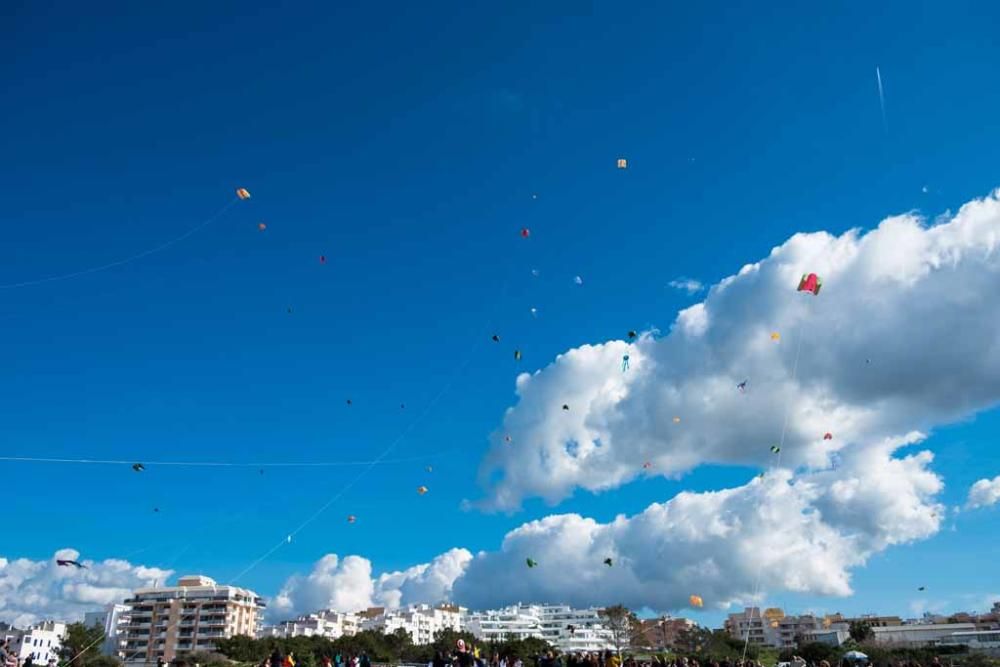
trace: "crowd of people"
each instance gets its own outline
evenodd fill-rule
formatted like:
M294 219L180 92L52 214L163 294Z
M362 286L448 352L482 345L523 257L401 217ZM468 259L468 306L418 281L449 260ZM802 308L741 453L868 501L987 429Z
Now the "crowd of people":
M323 656L321 662L323 667L372 667L372 663L367 653L362 651L359 655L344 655L338 652L331 656ZM260 667L296 667L297 662L293 651L286 655L282 656L281 652L275 648L269 657L262 662Z
M48 661L47 665L35 662L33 656L30 655L23 660L20 659L16 651L10 644L9 640L4 640L0 645L0 667L56 667L57 661L55 657L51 657Z

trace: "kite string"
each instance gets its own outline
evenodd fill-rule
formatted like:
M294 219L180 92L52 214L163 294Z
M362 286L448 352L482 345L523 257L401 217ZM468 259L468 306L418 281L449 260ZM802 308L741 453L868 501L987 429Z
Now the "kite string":
M88 645L84 648L78 653L71 658L65 663L61 663L61 665L71 665L73 662L96 644L105 640L103 631L100 636L95 641Z
M412 431L451 388L471 362L478 341L489 331L499 305L506 298L509 280L504 283L500 297L495 303L492 316L478 336L462 363L458 366L446 383L416 417L387 447L378 457L367 465L357 476L344 486L316 511L291 532L254 561L232 579L233 584L290 541L290 539L304 529L358 483L373 467L381 462Z
M782 428L777 452L778 456L775 468L780 468L782 450L784 446L792 402L790 400L786 405ZM804 320L800 319L796 334L798 338L791 376L793 385L797 378L797 368L801 351L802 335L801 331ZM755 606L751 606L750 611L741 661L745 661L749 643L751 626ZM757 604L757 597L759 593L764 563L763 558L759 565L752 596L753 604Z
M164 250L189 237L214 222L225 214L240 199L236 197L215 213L194 227L180 235L156 246L133 255L101 265L80 270L74 272L14 283L0 284L0 289L10 289L24 287L65 280L102 271L123 265Z
M350 466L361 466L368 465L372 461L338 461L316 462L273 462L265 463L243 462L206 462L174 461L142 461L143 466L174 466L197 467L327 467ZM89 464L104 465L132 465L135 461L107 459L79 459L32 457L0 456L0 461L13 462ZM406 463L423 460L430 457L412 457L381 461L384 463ZM458 450L451 449L429 455L431 457L449 453Z

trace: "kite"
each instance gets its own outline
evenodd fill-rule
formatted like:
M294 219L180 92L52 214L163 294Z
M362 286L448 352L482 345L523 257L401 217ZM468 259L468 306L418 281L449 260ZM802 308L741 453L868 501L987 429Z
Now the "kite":
M428 489L426 486L422 486L418 487L417 491L419 495L423 495L427 493Z
M628 159L622 158L618 158L617 163L618 170L619 169L626 169L628 165L627 160Z
M679 416L674 416L672 420L674 424L679 423L680 423L681 420Z
M921 586L916 590L920 591L924 591L925 590L925 586Z
M61 559L56 559L57 566L67 567L65 566L73 566L79 569L89 569L84 565L75 560Z
M833 436L832 433L828 432L824 434L823 439L826 440L832 440Z
M574 283L578 285L582 285L583 281L581 276L578 275L574 277Z
M563 403L562 408L564 411L568 411L570 409L568 405L569 404L564 404Z
M264 474L264 469L262 468L260 469L259 470L259 474L262 475Z
M353 400L349 398L347 399L346 400L346 404L349 406L353 405L352 401Z
M627 334L629 340L634 340L637 336L637 332L633 330L629 330Z
M532 269L531 272L534 277L539 277L540 275L540 271L537 269Z
M703 607L703 601L701 597L697 595L689 595L689 602L692 606L697 607Z
M244 188L237 188L236 193L239 199L244 200L249 199L251 196L248 190Z
M780 453L781 450L779 446L775 445L770 446L770 451L775 454Z
M521 237L526 239L529 238L531 233L529 228L526 227L521 229L520 233Z
M261 222L258 225L258 230L261 231L265 231L267 227L267 225L265 223Z
M748 381L749 380L745 380L737 384L737 388L741 393L745 393Z
M432 466L426 466L425 470L429 473L432 472L433 472L433 470Z
M291 307L287 307L287 313L290 314L294 311L292 309Z
M500 342L500 338L499 335L495 334L491 337L491 341L499 343Z
M357 518L353 515L348 515L347 520L347 522L351 524L355 523L356 519Z
M533 317L537 317L538 312L537 309L538 308L532 307L531 306L530 311Z
M405 409L405 404L403 403L401 403L400 406L401 409Z
M529 568L533 568L537 566L538 564L537 562L530 558L526 558L526 563Z
M608 566L611 567L613 566L613 561L611 557L604 559L603 563Z
M504 438L505 442L509 443L512 442L512 437L508 434L509 435L505 435Z
M160 511L158 507L154 507L153 509L154 513L159 513L159 511Z
M770 335L771 340L776 341L780 341L780 334L777 332L772 332Z
M319 260L321 264L325 264L326 263L326 259L325 255L320 255Z
M803 291L810 292L814 295L818 295L822 286L822 280L814 272L809 274L803 274L803 275L798 286L798 291Z
M642 464L643 469L650 469L652 466L652 464L648 461L647 461Z
M626 372L629 367L629 363L630 357L628 354L624 354L622 360L622 372Z
M515 361L520 361L522 357L522 354L520 350L515 350L514 353L514 357Z
M292 540L292 536L293 535L289 534L286 539L287 543L289 543L290 544Z
M132 465L132 467L133 471L140 472L144 471L145 469L144 465L140 463L136 463Z

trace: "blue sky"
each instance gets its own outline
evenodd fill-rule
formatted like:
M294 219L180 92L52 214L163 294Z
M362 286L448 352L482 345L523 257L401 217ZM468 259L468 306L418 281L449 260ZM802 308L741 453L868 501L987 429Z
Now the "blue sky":
M380 463L287 546L256 566L242 582L270 595L326 552L365 555L378 571L406 568L455 546L495 550L506 531L552 512L577 512L604 521L668 499L682 489L705 491L746 483L748 468L706 466L675 480L649 479L598 494L579 491L553 509L533 498L515 515L462 511L460 502L482 496L475 472L513 394L516 372L541 368L566 349L620 337L629 329L669 328L678 311L697 300L666 285L681 275L712 283L765 256L795 232L873 227L885 216L917 208L931 217L1000 186L1000 139L994 131L1000 92L991 84L1000 52L993 33L1000 11L987 3L843 5L834 8L592 3L464 3L266 6L243 2L171 6L22 4L0 30L9 57L0 62L0 107L6 131L0 174L0 284L18 283L112 262L178 236L227 203L238 185L254 194L204 230L161 253L90 276L0 291L0 450L11 455L78 458L292 462L375 459L405 430L406 435ZM92 559L119 558L229 580L358 476L358 469L151 468L140 476L121 466L2 463L10 539L2 555L43 560L67 546ZM1000 514L964 513L931 539L883 551L854 573L855 595L845 599L776 593L785 607L907 613L922 584L929 604L1000 589L987 564L996 562ZM935 431L926 444L946 485L941 501L959 505L973 480L997 474L998 416L991 413ZM882 125L875 79L878 64L885 84L887 131ZM718 610L695 617L715 623Z

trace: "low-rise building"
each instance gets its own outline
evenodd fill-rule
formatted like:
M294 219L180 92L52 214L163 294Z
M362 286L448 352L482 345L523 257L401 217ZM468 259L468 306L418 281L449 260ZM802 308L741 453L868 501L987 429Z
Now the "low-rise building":
M607 627L599 608L575 609L567 605L524 605L520 604L500 609L472 612L467 615L465 626L477 639L486 642L500 642L511 640L534 638L544 639L562 652L591 652L614 648L611 631ZM623 644L628 645L628 638L623 638Z
M11 642L11 649L21 662L30 657L35 664L42 665L48 664L50 660L58 660L59 651L66 634L67 627L65 623L56 621L46 621L34 625L25 630Z
M283 622L276 625L263 628L257 635L261 638L271 637L284 638L289 638L301 636L309 637L313 636L324 637L332 640L344 636L351 636L357 633L359 625L359 618L356 614L339 612L334 610L322 610L314 613L300 616L295 619Z
M980 631L964 631L954 632L940 641L938 645L945 646L965 646L969 651L982 652L997 655L1000 651L1000 630L992 630Z
M877 627L872 627L875 643L893 645L903 647L921 647L937 645L954 633L976 631L975 624L971 623L949 623L945 624L919 624Z
M867 623L871 628L884 627L890 627L901 626L903 622L902 618L898 616L882 616L871 614L866 614L859 617L849 618L843 620L849 624L857 622Z
M437 633L446 629L458 631L462 629L462 609L451 606L433 606L422 604L397 609L373 608L361 613L359 626L361 630L376 630L385 634L392 634L401 629L409 634L413 643L419 645L432 643Z
M84 625L99 627L104 631L105 639L102 645L102 653L106 655L121 658L125 658L126 638L126 631L129 621L130 607L123 604L109 604L103 610L84 613Z

